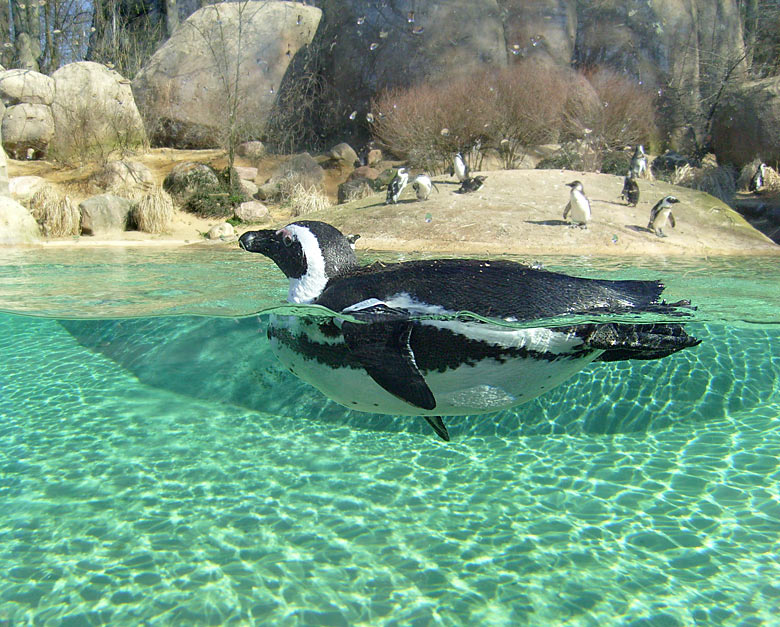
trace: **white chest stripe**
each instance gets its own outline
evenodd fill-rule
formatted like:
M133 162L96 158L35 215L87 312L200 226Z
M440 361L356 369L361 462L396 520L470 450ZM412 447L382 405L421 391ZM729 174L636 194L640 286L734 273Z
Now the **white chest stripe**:
M288 301L295 303L309 303L318 297L324 289L328 279L325 270L325 263L317 239L308 228L293 224L286 227L297 239L303 250L307 265L307 273L298 279L291 278L288 293Z

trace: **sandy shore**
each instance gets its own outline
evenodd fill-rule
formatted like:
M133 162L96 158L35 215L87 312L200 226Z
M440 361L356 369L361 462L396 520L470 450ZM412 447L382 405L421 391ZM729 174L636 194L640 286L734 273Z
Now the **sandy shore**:
M417 201L409 185L397 205L384 205L384 193L295 218L289 208L271 207L271 219L260 225L239 225L237 233L258 228L277 228L296 219L319 219L333 224L346 233L360 233L357 249L446 254L540 254L618 256L669 256L780 255L780 248L724 203L704 193L658 181L640 180L639 206L629 207L620 199L622 176L555 170L504 170L484 172L488 180L480 191L463 195L455 193L458 187L456 179L446 176L433 177L438 188L427 201ZM235 242L210 242L203 235L221 219L205 220L178 210L168 233L157 235L138 232L119 232L97 238L88 236L46 241L42 246L136 246L167 247L198 245L235 246ZM592 205L593 219L588 229L571 228L561 219L570 189L564 184L576 179L581 180ZM681 202L673 208L677 228L669 229L667 238L659 238L646 229L651 207L666 194L676 195ZM175 162L167 151L155 156L154 164L160 180ZM329 180L327 187L332 193L339 181ZM20 175L21 164L15 168Z

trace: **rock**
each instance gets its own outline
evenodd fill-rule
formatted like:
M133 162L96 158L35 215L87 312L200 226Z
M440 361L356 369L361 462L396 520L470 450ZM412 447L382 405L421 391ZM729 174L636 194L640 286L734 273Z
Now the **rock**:
M325 16L322 31L322 41L333 42L328 57L328 70L335 90L344 102L366 102L373 96L377 87L405 87L435 80L444 82L453 78L484 71L485 66L502 67L507 66L507 48L498 0L431 0L415 8L414 23L406 22L410 3L400 0L391 0L382 7L379 3L368 3L363 0L323 0L319 4Z
M213 227L207 232L206 237L211 240L221 239L222 240L231 240L236 238L235 230L231 224L227 222L220 224Z
M55 134L54 120L50 106L42 104L30 104L24 103L8 107L2 120L2 136L4 149L15 159L26 159L30 157L37 159L43 158L46 154L50 141Z
M85 235L99 235L108 234L118 231L126 231L130 223L132 210L134 205L129 199L107 193L91 197L83 201L78 205L81 213L81 232Z
M237 148L237 154L248 159L256 161L265 156L266 152L264 144L260 141L248 141L240 144Z
M676 168L680 168L686 165L690 165L692 167L696 167L696 163L684 156L672 150L667 150L664 154L657 157L651 162L651 169L654 174L666 174L673 173Z
M367 178L357 178L341 183L338 187L338 203L342 204L373 195L375 192L372 186L372 180Z
M250 198L254 198L258 192L258 188L257 184L252 181L244 179L239 179L239 186L242 192L245 196Z
M232 93L238 95L241 126L256 136L264 129L289 65L300 48L310 43L317 29L322 13L320 9L293 2L251 2L220 3L203 7L187 18L155 53L133 80L133 89L147 124L153 143L178 148L197 148L218 146L226 125L227 94L223 80L234 81L235 63L239 63L241 80ZM226 76L220 74L219 67L227 67ZM242 46L238 50L235 42L240 40ZM256 132L246 126L251 122Z
M276 199L281 193L280 184L277 182L269 182L259 187L255 195L261 200L266 200L268 201Z
M7 167L7 157L5 152L3 149L0 140L0 196L10 196L10 191Z
M118 148L126 152L143 148L147 143L145 130L128 81L116 72L99 63L89 62L78 62L63 66L52 74L55 85L55 96L52 104L55 132L49 146L48 156L57 160L80 161L106 158Z
M32 196L44 186L48 182L43 177L37 176L22 176L9 179L9 193L13 198L22 203L28 203Z
M249 180L250 181L254 181L257 176L258 172L258 167L234 166L234 168L241 179Z
M269 217L269 209L259 201L254 200L242 203L235 209L235 216L243 222L246 223L256 223L266 221Z
M367 166L360 166L350 173L347 179L349 181L364 178L374 180L378 178L380 174L380 172L374 168Z
M7 106L23 103L34 104L51 105L54 98L54 81L50 77L35 71L19 69L13 69L0 72L0 98Z
M124 160L116 160L107 163L95 178L95 182L107 192L133 197L147 194L154 186L155 181L153 173L145 164L139 162Z
M300 183L305 187L309 188L321 185L324 178L324 170L309 153L305 152L294 156L282 164L275 170L270 182L278 182L284 179L289 179Z
M339 162L342 164L354 167L355 163L359 162L357 154L353 148L349 144L342 142L330 149L328 155L331 159Z
M184 162L176 164L165 178L162 185L163 189L174 196L181 198L185 197L196 191L206 188L211 188L219 186L219 179L215 170L211 166L196 162Z
M40 240L40 230L38 224L26 208L14 200L8 197L0 196L0 245L9 245L32 244Z
M374 148L368 151L366 158L366 163L369 167L377 164L381 162L383 158L382 150Z
M719 163L730 163L739 169L756 158L768 163L774 163L780 160L780 77L776 76L756 81L752 81L731 89L726 92L715 112L711 131L712 137L712 146Z

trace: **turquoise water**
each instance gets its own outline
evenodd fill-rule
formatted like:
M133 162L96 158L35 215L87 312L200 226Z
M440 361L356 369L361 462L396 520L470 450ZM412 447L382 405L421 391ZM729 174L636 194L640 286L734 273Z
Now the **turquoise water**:
M422 420L356 413L335 405L282 369L267 349L263 317L249 314L278 305L286 294L285 281L273 266L238 251L189 250L155 251L0 250L0 391L0 623L58 625L128 624L421 625L777 625L780 606L780 264L776 259L666 261L542 259L547 267L603 278L664 278L669 300L689 297L700 307L688 328L703 344L658 362L594 364L556 390L511 412L447 420L453 442L439 442Z

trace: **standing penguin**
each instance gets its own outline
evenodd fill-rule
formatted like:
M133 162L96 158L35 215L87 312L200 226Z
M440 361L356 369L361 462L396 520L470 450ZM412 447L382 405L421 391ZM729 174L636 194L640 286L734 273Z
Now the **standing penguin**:
M672 211L672 204L680 203L676 197L670 195L663 198L652 208L647 228L655 233L659 237L666 237L663 230L668 222L673 229L676 225Z
M647 159L642 146L640 143L636 148L632 157L630 166L630 170L634 177L634 178L638 178L644 174L647 170Z
M570 198L564 210L563 219L565 220L571 215L572 226L577 226L581 228L587 228L587 224L591 219L591 210L589 201L585 195L582 183L578 180L565 184L571 188Z
M397 170L397 172L395 176L388 185L387 190L387 194L385 204L397 204L399 198L401 193L407 184L408 180L408 175L406 168L402 167Z
M470 170L462 154L459 152L454 155L451 171L461 183L470 176Z
M621 196L626 203L635 207L637 206L639 199L639 187L637 182L633 175L633 171L629 171L625 178Z
M424 174L418 174L412 182L412 186L415 191L417 199L423 201L428 199L432 189L434 187L438 193L438 188L428 175Z
M749 186L749 191L755 193L759 193L763 187L765 183L766 173L766 163L761 163L753 176L750 181Z

